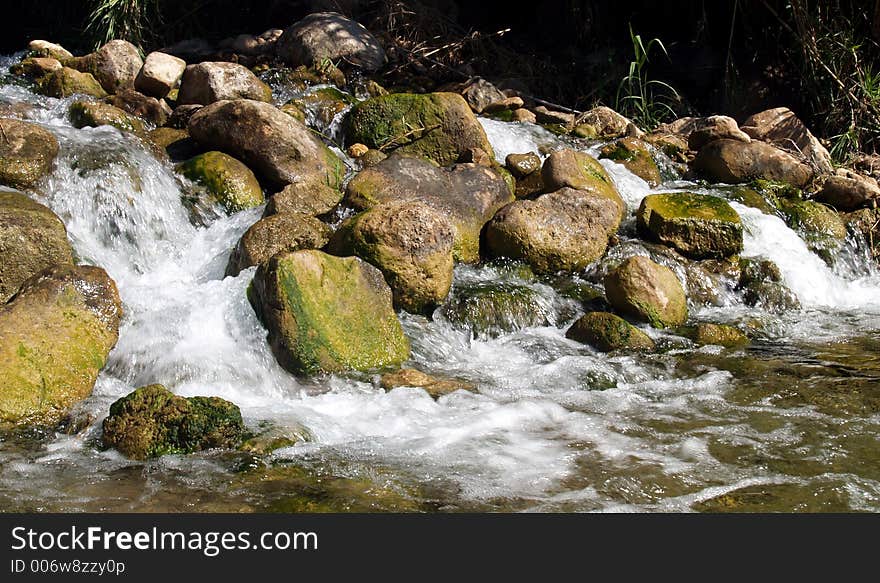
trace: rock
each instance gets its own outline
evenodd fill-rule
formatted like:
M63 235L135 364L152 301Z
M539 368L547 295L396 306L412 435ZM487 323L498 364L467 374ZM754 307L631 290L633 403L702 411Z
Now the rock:
M181 105L176 106L167 121L167 126L180 129L187 129L189 121L196 112L203 108L203 105L193 104Z
M73 126L78 128L89 127L98 127L104 125L108 125L143 138L147 138L147 133L142 121L137 118L114 106L105 103L78 101L70 105L68 116Z
M603 147L600 152L600 159L605 158L613 160L622 164L632 173L646 181L650 186L655 187L659 185L661 181L660 171L646 143L636 138L624 137Z
M313 437L306 427L298 424L291 426L279 426L269 422L261 422L258 433L248 438L239 446L239 450L261 456L267 455L277 450L305 442L311 441Z
M170 127L161 127L153 130L148 133L149 140L158 147L165 150L171 160L185 160L193 157L203 152L203 149L190 137L188 132L184 129L178 129Z
M38 81L36 91L50 97L62 98L77 94L87 95L99 98L107 97L107 93L90 73L84 73L68 67L63 67L49 73Z
M851 213L845 214L842 218L848 227L852 227L854 231L859 232L864 236L872 252L876 255L876 248L880 241L880 209L872 209L862 208Z
M141 118L156 126L163 126L172 112L169 106L164 101L149 97L131 89L121 89L115 95L108 97L105 101L109 104L114 106L128 113Z
M81 71L91 73L107 93L116 93L119 89L128 88L133 88L135 80L143 65L143 61L137 48L126 40L110 40L97 51L82 57L75 57L64 61L64 65Z
M176 170L189 179L205 186L214 199L222 205L229 215L245 209L261 205L265 202L262 190L259 183L251 170L241 162L230 156L218 151L210 151L196 156L177 166Z
M800 308L800 301L783 283L781 273L777 265L771 261L758 259L744 259L740 261L741 273L736 289L742 292L744 301L749 306L761 308L768 311L780 313L785 311Z
M672 247L687 257L694 259L722 258L741 253L743 246L743 227L739 216L725 200L714 196L687 193L658 194L646 196L642 201L637 214L638 228L651 239Z
M569 129L573 127L575 118L574 114L565 112L551 110L544 106L538 106L533 109L533 111L539 123L563 126L564 128Z
M540 170L542 165L541 158L533 152L522 154L510 154L506 157L505 162L506 167L517 180L524 178Z
M609 352L615 350L654 350L654 341L643 332L616 315L605 312L590 312L578 319L566 332L566 337L591 346L603 352Z
M343 196L340 191L332 188L323 183L312 181L310 182L296 182L285 186L283 190L270 197L265 211L264 216L287 213L300 213L316 217L326 215L333 211L341 200Z
M319 124L319 129L327 129L333 122L334 118L354 102L352 98L333 87L325 87L313 91L301 97L289 101L287 105L296 104L304 113L306 117Z
M345 167L341 160L306 127L270 104L246 99L220 101L204 107L191 116L188 126L189 135L208 148L223 151L242 161L261 176L272 187L281 188L290 183L311 179L323 182L333 188L339 188L345 175Z
M457 284L453 294L441 309L441 314L451 323L470 332L473 338L491 338L530 327L538 327L556 325L558 319L555 310L535 290L525 285L506 282L480 282L461 285Z
M533 200L519 200L501 209L485 227L486 252L492 256L524 260L536 271L542 273L554 273L558 271L580 271L601 257L606 250L610 236L617 231L620 221L619 207L612 199L594 192L577 190L566 187Z
M380 378L380 386L386 390L390 390L401 387L412 387L424 389L432 398L436 399L459 390L476 391L476 386L463 380L438 378L417 370L409 368L403 368L395 372L382 374Z
M277 41L275 49L278 57L287 64L292 66L303 65L309 66L326 60L333 61L342 61L369 71L379 70L386 62L385 52L374 36L358 23L334 12L312 13L286 29Z
M271 103L272 97L271 89L248 69L236 63L222 62L203 62L187 66L180 81L180 89L178 95L178 104L197 104L206 105L225 100L245 99Z
M576 121L576 125L590 125L594 128L596 138L616 138L626 135L628 125L632 122L627 118L616 112L612 109L604 106L598 106L580 115Z
M55 264L73 264L73 255L64 224L50 209L32 200L21 192L0 190L0 305L5 303L16 293L23 282L35 274Z
M478 77L469 81L460 92L473 111L478 114L483 112L490 104L505 100L506 96L492 84L484 79Z
M31 40L28 45L28 57L35 57L50 58L62 61L73 57L73 54L66 50L61 45L42 40Z
M452 285L454 229L449 216L420 201L393 201L377 205L343 223L334 235L328 248L333 253L339 255L356 255L380 269L392 290L395 307L414 313L429 313L446 298Z
M694 151L698 151L709 142L720 139L729 139L748 143L752 140L749 135L742 131L734 119L728 116L717 115L701 118L688 118L688 123L682 124L677 133L685 138L689 149Z
M796 231L807 244L810 249L818 254L829 264L833 263L833 253L839 249L846 237L846 226L840 216L832 209L818 202L795 199L780 199L780 209L789 227Z
M51 424L59 420L70 407L90 394L98 375L117 340L122 308L116 286L103 269L89 266L55 265L38 273L25 281L16 295L0 309L0 377L3 381L0 391L0 419L13 422L28 421Z
M356 143L351 145L347 148L346 153L353 158L360 158L370 150L365 144Z
M281 213L262 218L249 228L241 238L232 253L226 271L227 276L236 276L243 270L249 267L263 264L276 254L308 249L318 249L326 246L331 234L331 229L315 217L298 213Z
M0 119L0 183L16 188L29 188L50 171L59 149L58 141L51 132L36 124L14 119Z
M497 101L490 102L484 109L484 113L489 114L503 113L503 112L507 111L511 112L511 118L512 116L512 112L520 109L523 107L524 103L523 99L517 96L513 96L511 97L506 97Z
M779 107L754 114L745 121L740 129L756 140L761 140L772 144L797 156L805 158L807 162L816 174L829 174L833 172L833 166L829 152L795 115L791 110L785 107Z
M279 109L286 114L289 115L298 121L304 124L306 123L306 114L300 102L294 101L282 105Z
M699 345L715 345L729 348L733 348L749 344L749 340L748 336L738 329L732 326L722 324L706 323L700 323L695 326L690 327L683 331L684 335Z
M688 316L686 296L681 283L672 270L656 263L643 256L635 256L626 260L605 277L604 283L607 300L619 312L649 323L656 328L675 327L683 324Z
M347 144L358 142L382 151L393 150L397 153L424 157L442 166L449 166L457 161L472 148L480 148L494 157L493 150L481 125L463 98L456 93L441 93L419 94L395 93L366 100L353 106L343 121Z
M699 151L693 162L693 167L709 179L717 182L736 183L748 182L754 179L762 179L785 182L800 188L804 187L814 175L810 167L786 152L766 143L754 140L748 143L729 139L718 139L707 144Z
M880 188L874 179L853 174L849 176L841 176L837 175L828 177L821 189L815 196L816 201L828 204L840 211L853 211L859 208L876 205L876 201L880 200Z
M537 118L535 114L529 110L524 108L520 108L513 111L511 115L511 120L517 122L537 124Z
M365 168L376 165L382 161L388 158L388 156L379 150L373 149L368 149L363 155L358 158L358 162Z
M455 228L454 256L457 261L474 262L479 261L479 241L481 229L501 207L514 200L504 179L491 169L473 164L458 164L448 169L439 168L424 160L394 155L372 167L364 169L351 180L346 189L345 202L359 210L365 210L384 202L414 200L425 202L451 219Z
M245 431L240 410L236 405L218 397L179 397L161 385L155 384L139 388L111 404L109 415L103 422L103 441L105 446L112 447L131 459L143 460L171 454L186 454L213 448L233 448L242 441Z
M62 65L57 59L40 57L29 57L10 67L9 72L14 75L25 77L32 79L39 79L48 74L62 69Z
M312 250L275 255L267 264L258 267L249 297L256 311L269 330L269 343L281 366L296 374L311 374L321 371L366 370L398 365L409 357L409 345L392 306L392 295L379 270L356 257L339 258Z
M542 168L542 177L546 190L552 192L566 187L595 193L606 197L612 200L618 205L620 218L626 210L625 204L602 165L593 157L583 152L567 149L553 151L546 159Z
M186 61L177 57L159 51L155 51L148 54L134 82L134 87L140 92L160 99L166 97L169 93L180 81L186 67Z

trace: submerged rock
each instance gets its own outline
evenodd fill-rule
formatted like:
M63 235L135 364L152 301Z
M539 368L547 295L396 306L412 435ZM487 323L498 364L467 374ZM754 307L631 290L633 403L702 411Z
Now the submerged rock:
M369 71L379 70L385 63L386 59L384 50L373 35L362 25L336 12L321 12L311 14L287 28L278 39L275 46L277 56L290 66L304 65L309 66L325 61L342 61Z
M731 348L747 345L750 342L748 336L738 329L732 326L722 324L708 323L700 323L682 331L685 336L699 345L714 345Z
M380 269L392 290L395 306L414 313L429 312L445 299L452 284L453 266L454 226L447 215L420 201L395 201L378 205L348 220L339 227L330 245L331 252L341 255L356 255Z
M501 209L485 227L486 252L492 256L526 260L536 271L543 273L554 273L558 271L580 271L603 255L608 245L609 237L618 229L620 218L620 209L614 200L601 194L569 188L563 188L552 193L543 195L534 200L519 200Z
M73 264L73 254L63 222L48 208L32 200L21 192L0 190L0 304L6 303L12 295L16 293L23 282L35 274L55 264Z
M448 169L439 168L424 160L396 155L359 172L348 184L345 197L347 203L359 210L366 210L384 202L414 200L424 202L449 217L455 227L454 258L459 261L474 262L479 261L479 241L481 229L498 210L513 199L505 180L494 170L474 164L458 164Z
M781 312L800 308L800 303L796 295L784 285L781 272L776 264L768 260L751 258L740 260L741 274L736 289L742 293L744 301L747 305L764 309L773 312Z
M117 340L122 308L116 286L103 269L89 266L55 265L38 273L24 282L16 296L0 309L0 376L3 380L0 390L0 419L13 422L26 421L52 423L60 419L67 409L90 394L98 375Z
M455 287L454 293L441 309L442 315L451 323L461 328L469 329L473 337L495 337L529 327L536 327L554 325L557 319L554 307L535 290L525 285L509 283L484 282Z
M208 191L225 209L230 214L263 204L264 200L263 192L256 178L249 168L239 161L229 155L216 151L211 151L194 157L177 166L177 171L189 179L199 183L206 187Z
M59 151L58 141L52 133L36 124L12 119L0 119L0 183L16 188L28 188L34 185L37 181L50 172L53 162Z
M709 258L722 258L741 253L743 246L743 227L739 216L725 200L714 196L686 193L647 195L642 201L637 214L639 229L651 238L674 248L685 256L696 259Z
M263 102L270 102L272 98L271 89L247 68L236 63L222 62L204 62L187 66L181 78L177 102L181 104L197 104L206 105L225 100L247 99Z
M311 374L322 371L367 370L398 365L409 357L409 343L393 309L391 291L378 269L356 257L338 258L316 251L307 250L275 255L268 263L258 268L249 297L255 310L268 328L270 345L280 364L294 374Z
M103 422L103 440L105 445L116 449L129 458L141 460L172 454L186 454L211 448L233 448L242 440L245 430L240 411L236 405L218 397L179 397L161 385L155 384L139 388L111 404L109 415Z
M230 257L225 275L236 276L243 270L254 265L261 265L277 254L306 249L318 249L327 244L332 230L317 218L299 213L283 213L262 218L248 229L242 236Z
M780 199L780 209L788 225L802 237L810 249L818 254L828 263L833 263L833 253L839 249L846 237L846 226L839 214L832 209L818 202L795 199Z
M48 73L37 81L36 92L51 97L62 98L77 94L87 95L99 98L107 97L107 93L96 79L89 73L81 72L68 67L63 67Z
M630 137L624 137L603 147L600 152L600 158L607 158L620 163L634 174L647 182L650 186L655 187L659 185L661 181L660 171L646 143L641 140Z
M709 179L717 182L736 183L748 182L755 179L761 179L785 182L801 188L808 183L813 176L813 171L809 166L788 153L769 144L754 140L748 143L729 139L718 139L707 144L698 153L693 162L693 167Z
M616 315L605 312L590 312L578 319L566 332L566 337L591 346L603 352L625 349L630 350L652 350L655 342L643 332Z
M109 93L115 93L120 89L133 87L135 80L143 65L143 61L137 48L127 41L117 39L108 42L95 52L81 57L75 57L64 61L65 66L89 73L100 83L103 89Z
M569 149L563 149L551 153L544 162L541 172L546 191L551 192L567 187L572 189L594 193L613 200L618 205L618 222L622 217L626 206L607 173L598 160L586 153Z
M69 117L73 126L78 128L89 127L98 127L104 125L108 125L143 138L147 138L147 133L142 121L115 106L104 103L96 102L76 101L69 107Z
M306 127L270 104L247 99L220 101L207 105L193 114L188 123L188 130L191 136L206 147L226 152L243 162L259 174L272 186L280 188L288 184L308 179L323 182L334 189L340 187L345 174L344 166L341 160Z
M347 144L358 142L382 151L393 150L398 153L428 158L441 166L448 166L456 162L473 148L479 148L493 156L493 150L481 125L461 95L454 93L440 93L420 94L396 93L368 99L355 105L346 116L344 123Z
M429 375L419 370L408 368L404 368L398 371L381 375L380 380L380 386L387 390L402 387L412 387L424 389L432 398L436 399L459 390L475 391L476 387L471 383L457 379L441 378Z
M614 308L622 313L649 323L656 328L674 327L683 324L688 316L686 296L681 283L673 271L642 256L636 256L628 259L606 276L604 282L607 299Z

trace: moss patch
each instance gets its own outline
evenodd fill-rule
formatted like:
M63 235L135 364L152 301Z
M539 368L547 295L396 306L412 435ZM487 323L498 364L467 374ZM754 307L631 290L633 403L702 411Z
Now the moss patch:
M211 195L231 214L249 208L258 206L264 202L263 192L256 178L249 168L239 161L224 153L217 151L211 151L197 156L177 166L177 171L188 178L205 186Z

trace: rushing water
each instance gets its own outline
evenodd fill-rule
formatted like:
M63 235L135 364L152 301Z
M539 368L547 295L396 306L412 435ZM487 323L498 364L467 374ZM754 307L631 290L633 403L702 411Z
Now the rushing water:
M214 209L184 204L191 197L188 185L135 141L108 127L76 130L64 118L69 101L36 97L21 87L0 87L0 112L42 123L57 136L62 147L53 173L31 193L63 218L80 262L103 266L117 282L125 310L119 341L91 396L75 410L80 430L41 436L15 435L0 444L0 510L30 511L476 510L481 511L875 511L880 510L880 334L880 277L861 254L857 240L844 248L832 269L779 219L733 202L745 224L745 256L772 259L803 308L778 315L749 307L729 288L712 307L691 306L693 319L755 325L754 343L745 350L698 347L664 332L647 330L664 348L649 355L602 354L565 338L564 330L584 309L565 289L597 289L602 267L560 284L507 265L457 266L453 297L479 286L506 285L528 290L526 310L540 319L504 322L505 331L482 334L448 318L441 307L432 318L400 314L413 348L411 366L474 383L475 392L459 391L435 400L418 388L382 389L366 374L298 380L278 367L244 292L255 270L224 278L229 252L262 208L226 217ZM250 428L269 424L308 436L308 440L261 458L234 452L210 452L137 463L99 448L100 426L111 402L141 385L157 382L182 395L219 395L239 405ZM537 126L482 120L499 159L512 152L546 153L561 141ZM618 164L603 161L632 212L651 188ZM656 253L633 237L631 213L612 255ZM666 184L660 190L698 188L679 181ZM591 143L568 143L595 153ZM684 267L660 256L681 275Z

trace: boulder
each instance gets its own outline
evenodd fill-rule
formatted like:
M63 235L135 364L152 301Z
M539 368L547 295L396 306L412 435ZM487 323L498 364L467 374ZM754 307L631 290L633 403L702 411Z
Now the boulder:
M63 68L61 64L57 59L40 57L29 57L10 67L9 72L14 75L28 78L33 80L40 79L48 74Z
M693 162L693 167L709 179L716 182L735 183L748 182L755 179L761 179L784 182L802 188L813 178L813 171L809 166L788 153L767 143L755 140L749 142L727 139L719 139L708 143L699 151Z
M116 286L103 269L89 266L55 265L40 272L25 281L16 295L0 309L0 376L3 380L0 390L0 419L13 422L28 421L53 424L75 403L89 396L99 373L117 340L122 308Z
M418 200L426 203L449 217L455 228L454 256L457 261L474 262L479 261L479 241L481 229L501 207L513 200L507 184L501 176L491 169L474 164L458 164L449 169L439 168L424 160L394 155L373 166L364 169L351 180L346 188L345 201L358 210L365 210L384 202L410 200Z
M318 251L305 250L276 255L257 269L249 296L256 311L268 329L270 346L282 367L296 374L310 374L322 371L367 370L399 365L410 356L409 343L393 309L391 291L378 269L356 257L338 258Z
M658 186L661 181L660 171L646 143L636 138L624 137L606 145L600 150L600 159L605 158L613 160L620 163L634 174L647 182L652 187Z
M177 86L186 68L186 63L183 59L157 51L148 54L134 82L134 87L140 92L160 99L166 97L171 90Z
M50 58L62 61L73 57L73 54L60 45L44 40L37 39L29 42L28 47L28 57L35 57Z
M232 214L239 211L261 205L265 202L262 190L259 183L251 170L241 162L230 156L218 151L211 151L198 155L177 166L176 170L185 177L206 187L211 196L224 207L227 213Z
M105 102L118 108L130 114L143 119L156 126L164 126L167 120L172 111L165 101L150 97L131 89L121 89L115 94L105 99Z
M471 80L464 86L460 92L473 111L478 114L483 112L491 104L505 100L506 96L491 83L478 77Z
M832 209L818 202L784 198L780 200L779 208L789 227L796 231L807 244L810 249L818 254L829 264L833 263L833 253L839 249L845 240L847 232L845 223L838 213Z
M89 127L96 127L107 125L117 128L121 131L131 133L142 138L147 138L146 128L141 120L112 105L98 102L77 101L70 105L68 116L73 126L78 128Z
M275 48L277 56L286 63L293 66L318 64L325 60L334 61L342 61L369 71L379 70L386 62L385 52L374 36L358 23L334 12L321 12L311 14L287 28L278 39Z
M714 196L686 193L657 194L646 196L642 201L637 214L638 226L641 232L651 239L672 247L687 257L695 259L722 258L741 253L743 246L743 227L739 216L725 200Z
M272 97L271 89L247 68L236 63L222 62L204 62L187 66L181 78L177 104L197 104L206 105L225 100L245 99L271 103Z
M428 313L445 299L451 287L453 275L453 248L455 231L449 216L420 201L392 201L377 205L343 223L334 235L328 248L333 253L339 255L356 255L381 270L392 290L395 307L414 313Z
M520 109L513 110L511 114L511 121L536 124L537 122L537 118L535 114L529 110L524 108L518 108Z
M816 174L829 174L833 172L833 166L829 152L807 128L791 110L785 107L781 107L763 111L749 117L740 128L754 139L771 143L780 148L805 159Z
M595 192L578 190L566 187L551 193L543 195L534 200L519 200L501 209L485 227L486 252L492 256L524 260L539 273L554 273L558 271L580 271L601 257L607 248L610 236L617 231L620 221L619 207L611 198Z
M64 61L64 65L93 75L107 93L115 93L120 89L134 87L135 80L143 65L143 61L137 48L128 41L116 39L108 42L95 52L81 57L75 57Z
M184 129L178 129L170 127L161 127L153 130L148 133L149 140L159 148L164 149L171 160L185 160L193 157L203 152L203 149L190 137L188 132Z
M541 172L545 189L550 192L568 187L577 190L592 192L608 198L616 203L619 209L619 219L623 216L627 207L604 168L595 158L586 153L569 149L563 149L552 152L545 160Z
M439 93L421 94L396 93L369 99L354 105L345 118L344 125L347 144L358 142L379 150L424 157L442 166L449 166L457 161L472 148L479 148L494 156L491 145L481 125L461 95L454 93Z
M36 124L14 119L0 119L0 170L0 183L15 188L28 188L34 185L37 181L50 172L53 162L59 151L58 141L52 133Z
M530 152L523 154L510 154L506 157L505 162L506 167L517 180L523 179L527 176L537 172L541 169L542 164L541 159L537 154Z
M81 94L101 98L106 97L107 93L90 73L84 73L68 67L62 67L43 76L37 83L36 91L46 96L60 98L68 97L75 94Z
M463 380L435 377L418 370L409 368L404 368L395 372L382 374L379 382L381 387L387 390L402 387L412 387L424 389L432 398L436 399L459 390L476 391L475 385Z
M139 388L111 404L108 417L103 421L103 441L105 446L115 448L130 459L143 460L170 454L186 454L212 448L233 448L241 442L245 434L245 428L239 407L219 397L179 397L161 385L156 384Z
M580 115L576 121L576 125L587 125L592 126L596 138L616 138L626 135L628 126L632 123L629 119L623 116L612 109L605 106L598 106Z
M189 121L195 113L204 107L204 106L196 104L190 104L186 105L177 105L172 112L167 121L167 126L179 129L187 129Z
M324 183L333 188L339 188L345 175L345 167L341 160L305 126L268 103L245 99L218 101L200 109L191 116L187 129L194 139L208 148L225 152L240 160L257 173L272 187L281 188L291 183L311 179Z
M673 271L642 256L635 256L626 260L605 277L604 283L607 301L619 312L650 324L656 328L674 327L684 324L688 316L686 296L681 283Z
M64 224L49 208L32 200L21 192L0 190L0 305L7 302L11 296L16 293L23 282L35 274L55 264L73 264L73 255Z
M623 319L613 314L605 312L590 312L578 319L566 332L566 337L591 346L601 351L606 352L617 350L652 350L655 342L643 332Z
M279 192L270 197L265 211L264 216L287 213L300 213L317 217L329 214L337 207L343 196L342 192L318 181L306 181L304 182L295 182L286 186Z
M318 249L326 246L331 234L331 228L313 216L297 213L283 213L262 218L254 224L244 233L231 255L225 275L236 276L243 270L249 267L263 264L276 254L308 249Z
M670 127L675 128L677 134L686 139L689 150L698 151L709 142L720 139L729 139L748 143L752 140L749 135L742 131L734 119L728 116L717 115L701 118L686 118L685 122Z
M828 177L821 189L815 196L816 201L828 204L840 211L850 212L860 208L876 205L876 201L880 200L880 189L876 180L853 173L846 175L836 175Z

